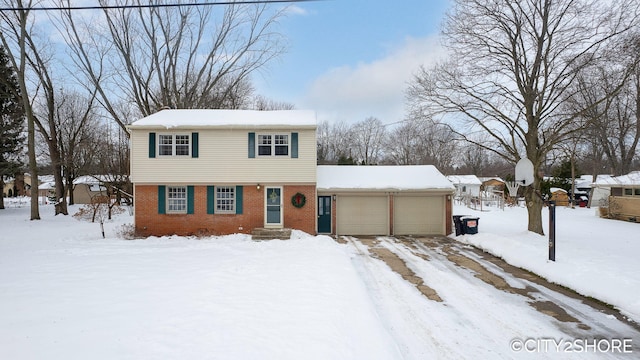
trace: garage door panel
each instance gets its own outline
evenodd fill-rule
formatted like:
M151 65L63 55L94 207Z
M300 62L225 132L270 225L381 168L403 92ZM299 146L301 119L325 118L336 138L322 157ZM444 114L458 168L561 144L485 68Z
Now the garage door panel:
M336 203L337 209L337 221L338 231L340 234L361 235L384 235L388 234L389 213L387 196L339 196Z
M441 196L413 196L411 197L399 196L394 198L394 234L400 235L421 234L444 234L444 198Z

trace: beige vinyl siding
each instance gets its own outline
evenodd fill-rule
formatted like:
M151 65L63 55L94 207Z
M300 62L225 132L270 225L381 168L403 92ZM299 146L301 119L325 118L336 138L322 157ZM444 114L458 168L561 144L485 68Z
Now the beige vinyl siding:
M444 196L423 196L414 195L410 196L396 196L394 199L394 235L416 235L437 234L444 235L445 231L445 209Z
M174 132L166 130L131 129L131 161L132 181L136 183L180 183L199 184L222 183L258 183L265 184L316 183L316 129L285 130L259 129L250 130L246 129L179 129ZM199 158L174 156L170 157L159 156L156 150L156 158L149 158L149 132L159 134L186 133L199 132ZM272 156L248 158L248 135L250 131L259 134L285 134L298 133L298 158Z
M387 235L389 232L389 201L387 195L346 196L337 196L336 205L336 209L337 233L341 235Z

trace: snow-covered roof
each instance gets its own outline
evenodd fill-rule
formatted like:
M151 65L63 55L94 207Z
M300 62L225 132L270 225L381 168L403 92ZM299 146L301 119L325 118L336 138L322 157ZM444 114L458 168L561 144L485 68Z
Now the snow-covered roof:
M322 190L369 190L431 190L435 189L450 190L455 189L449 180L432 165L382 166L324 165L319 165L317 169L317 189Z
M74 179L73 183L76 184L84 184L91 185L98 184L102 181L98 179L101 176L97 176L85 175L86 176L81 176L75 179Z
M478 177L479 180L483 183L487 181L494 180L504 183L505 181L499 177Z
M483 183L474 175L448 175L447 177L451 183L455 184L468 185L480 185Z
M177 128L181 127L188 128L211 127L234 127L273 126L278 127L282 126L313 127L317 126L316 115L315 111L307 110L280 110L268 111L246 110L211 109L168 109L157 112L134 122L127 128L137 128L141 127L152 128Z
M39 175L38 177L38 181L40 184L47 183L51 183L55 182L54 176L52 175Z
M620 176L614 177L603 177L601 180L600 176L594 184L594 186L599 187L623 186L627 185L628 186L640 186L640 171L633 171L628 174Z
M550 190L551 193L560 192L566 193L568 192L564 189L555 187L551 187Z
M45 182L38 185L38 190L50 190L55 189L55 183L53 182Z

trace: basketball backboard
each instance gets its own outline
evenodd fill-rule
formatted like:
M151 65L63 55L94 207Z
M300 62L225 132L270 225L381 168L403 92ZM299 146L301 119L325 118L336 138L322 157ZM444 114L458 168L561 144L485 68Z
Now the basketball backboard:
M533 164L530 160L526 158L522 158L517 162L515 169L515 181L523 186L527 186L532 184L534 180L534 168Z

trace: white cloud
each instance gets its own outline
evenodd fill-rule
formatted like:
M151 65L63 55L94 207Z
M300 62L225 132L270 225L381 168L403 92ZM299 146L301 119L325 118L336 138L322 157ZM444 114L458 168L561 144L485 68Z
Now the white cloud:
M305 9L299 6L295 5L290 5L285 8L286 13L290 15L307 15L308 13L309 12Z
M303 100L305 107L317 110L319 120L355 122L361 121L370 116L378 118L385 123L395 122L404 119L404 93L408 83L420 65L431 65L445 53L436 36L418 39L408 38L399 46L391 50L386 57L367 63L360 63L354 66L348 65L331 69L313 81Z

